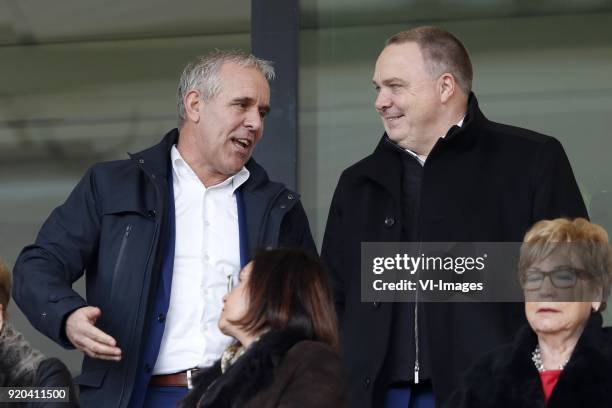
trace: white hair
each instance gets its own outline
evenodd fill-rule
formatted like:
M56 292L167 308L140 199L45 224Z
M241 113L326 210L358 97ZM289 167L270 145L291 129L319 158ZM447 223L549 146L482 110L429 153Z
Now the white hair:
M209 100L218 95L221 90L221 83L218 74L222 66L227 63L233 63L245 68L254 68L261 72L268 81L272 81L275 76L274 68L271 62L237 50L215 50L214 52L197 58L186 65L180 78L177 93L178 123L180 127L185 120L186 114L184 100L185 95L192 90L197 90L203 93L203 100Z

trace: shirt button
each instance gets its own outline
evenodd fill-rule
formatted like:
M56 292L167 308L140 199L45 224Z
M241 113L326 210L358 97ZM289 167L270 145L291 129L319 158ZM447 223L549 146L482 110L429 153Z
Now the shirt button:
M166 319L166 318L165 314L161 313L159 314L157 319L159 323L164 323Z
M210 222L206 220L204 223L205 226L210 226Z
M363 384L364 388L367 389L370 387L371 381L370 377L368 376L366 377L365 378Z
M208 254L205 254L204 257L205 260L208 261L210 259Z
M148 216L151 218L155 218L156 216L156 210L149 210L148 212Z
M380 306L380 302L373 302L372 305L375 309L378 309Z
M392 217L387 217L384 222L385 226L390 227L394 225L395 221L396 220Z

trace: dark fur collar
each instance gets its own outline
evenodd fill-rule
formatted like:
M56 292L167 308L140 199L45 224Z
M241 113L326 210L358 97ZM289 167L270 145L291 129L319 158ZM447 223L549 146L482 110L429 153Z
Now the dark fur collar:
M602 328L602 318L600 314L594 314L590 318L580 339L568 363L562 373L551 395L548 405L545 405L539 374L531 359L531 355L537 344L537 336L528 325L522 328L512 344L503 347L490 354L472 369L466 378L467 387L475 398L465 407L476 408L492 407L533 408L557 408L582 407L597 408L609 407L612 396L612 333L609 328Z
M294 331L270 331L264 335L255 343L221 376L220 359L211 367L201 372L194 380L194 388L181 402L180 406L189 407L199 406L208 407L241 407L258 393L272 384L275 369L279 366L286 352L297 343L308 338Z

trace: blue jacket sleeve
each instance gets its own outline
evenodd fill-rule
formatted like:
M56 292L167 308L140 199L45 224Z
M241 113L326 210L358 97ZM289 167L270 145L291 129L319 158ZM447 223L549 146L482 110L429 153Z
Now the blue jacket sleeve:
M95 261L100 229L100 221L96 197L94 170L90 168L74 189L64 204L55 209L43 225L34 244L23 249L16 262L13 273L13 296L16 302L35 328L67 349L72 347L65 334L65 320L71 312L86 305L86 301L72 288L72 284L83 275L84 271Z

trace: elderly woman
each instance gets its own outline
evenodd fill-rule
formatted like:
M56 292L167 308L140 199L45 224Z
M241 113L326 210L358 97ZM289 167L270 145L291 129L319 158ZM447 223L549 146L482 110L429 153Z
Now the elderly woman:
M67 407L78 406L70 373L64 364L55 358L45 359L44 355L32 347L23 337L7 320L7 307L10 300L11 277L7 266L0 259L0 387L69 387L70 402L34 402L23 405L34 407Z
M193 389L182 402L181 406L260 408L272 407L337 408L344 406L341 362L337 351L338 337L334 308L326 275L317 258L301 250L285 249L261 251L240 273L238 283L225 298L219 326L224 334L234 337L238 341L226 350L221 359L210 368L196 375Z
M519 277L526 299L525 312L529 324L518 333L514 342L490 353L472 367L465 377L463 386L454 394L448 406L471 408L489 407L536 408L582 407L595 408L612 406L612 330L602 327L601 311L605 308L610 289L612 266L612 256L606 231L599 226L580 218L573 220L561 219L537 222L526 235L521 251L519 265Z

